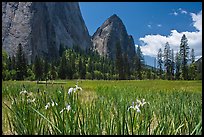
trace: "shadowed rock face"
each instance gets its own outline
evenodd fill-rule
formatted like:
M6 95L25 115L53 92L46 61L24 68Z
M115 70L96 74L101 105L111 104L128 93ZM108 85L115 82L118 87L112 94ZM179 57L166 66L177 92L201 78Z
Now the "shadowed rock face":
M29 61L34 59L36 55L45 57L50 60L59 56L59 48L61 43L66 47L71 47L74 45L78 45L83 49L87 49L92 43L87 29L83 19L80 11L79 4L75 2L59 2L61 3L53 2L2 2L2 43L3 49L5 49L10 56L15 55L17 48L20 42L21 43L25 52L27 57L28 57Z
M123 53L125 53L126 52L130 60L135 54L135 46L134 41L131 35L128 35L125 27L122 21L118 16L114 14L103 23L101 27L99 27L92 37L93 47L93 49L97 51L100 55L107 56L112 59L115 59L116 49L116 43L119 42Z

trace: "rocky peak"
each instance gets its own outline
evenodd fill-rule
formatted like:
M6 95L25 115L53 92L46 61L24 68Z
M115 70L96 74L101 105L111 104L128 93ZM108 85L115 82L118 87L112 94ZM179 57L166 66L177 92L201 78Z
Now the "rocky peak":
M131 35L128 35L128 34L124 25L121 19L115 14L114 14L106 20L97 30L92 37L93 47L93 49L97 51L100 55L107 56L113 59L115 58L116 48L116 43L119 42L123 53L127 53L127 54L130 60L135 54L135 46L134 41Z
M2 2L2 46L7 52L11 56L16 54L17 46L21 43L26 54L29 60L34 59L36 55L45 57L49 59L57 58L59 55L59 51L60 45L64 45L66 48L74 46L72 45L77 45L83 49L87 49L91 44L91 37L90 37L80 11L79 4L76 2L22 2Z

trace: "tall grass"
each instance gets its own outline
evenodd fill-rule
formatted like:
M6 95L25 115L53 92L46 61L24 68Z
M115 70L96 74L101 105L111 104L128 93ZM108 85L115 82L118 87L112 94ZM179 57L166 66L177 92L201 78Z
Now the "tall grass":
M84 89L68 95L68 90L76 85L76 81L70 81L66 84L58 85L50 85L47 87L44 85L36 85L35 83L23 82L4 82L2 87L3 103L3 123L3 131L9 131L9 134L24 134L28 135L37 134L48 134L87 135L184 135L191 135L202 134L202 106L201 81L193 82L189 82L181 81L177 82L161 81L84 81L78 85ZM140 113L133 109L127 109L138 99L145 99L148 103L141 107L140 108ZM20 92L26 90L27 94L20 94ZM35 99L34 103L29 101ZM49 107L44 107L50 103Z

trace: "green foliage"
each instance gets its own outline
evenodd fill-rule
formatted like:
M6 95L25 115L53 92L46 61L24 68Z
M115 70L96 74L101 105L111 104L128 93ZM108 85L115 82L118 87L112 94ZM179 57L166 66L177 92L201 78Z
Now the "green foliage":
M116 45L116 55L115 59L117 72L119 75L119 80L125 79L124 70L124 62L122 53L120 44L119 41Z
M164 50L164 65L166 68L166 79L170 80L171 78L171 64L172 60L171 59L171 53L170 46L168 42L166 42Z
M27 77L27 62L25 54L23 51L23 46L22 48L21 42L18 46L18 49L16 55L16 79L19 80L24 80L25 77Z
M188 63L187 65L189 58L188 60L189 51L189 47L187 41L188 43L188 40L185 35L184 33L181 39L180 49L181 61L182 76L184 80L187 80L188 78Z
M157 62L159 70L159 72L160 80L162 77L162 68L163 64L162 55L163 57L162 53L162 49L160 47L157 55Z
M202 81L171 81L157 80L151 81L147 80L139 81L124 81L95 81L97 80L90 81L88 80L78 81L78 86L82 87L83 91L77 91L70 94L66 93L75 85L76 81L69 81L55 81L55 83L59 82L61 83L65 82L65 84L53 84L48 86L34 82L25 82L21 81L13 82L3 82L2 89L2 134L9 133L9 134L26 135L192 135L202 135ZM127 109L138 99L140 100L145 99L146 104L140 108L140 113L133 109ZM21 94L19 93L26 90L28 93ZM50 101L50 104L47 108L45 107ZM70 108L66 109L69 104Z
M87 49L85 50L81 49L79 45L75 45L71 48L65 49L65 45L60 44L59 51L60 58L50 61L37 55L33 63L28 65L24 54L22 48L21 44L19 44L18 51L16 56L9 57L3 49L2 56L2 80L24 80L22 79L30 80L39 80L68 79L88 79L119 80L130 80L136 79L140 80L145 79L166 79L170 80L177 79L177 80L181 79L187 80L183 75L188 75L187 79L202 79L202 66L198 66L190 65L189 68L186 64L186 70L190 71L187 74L182 66L182 62L186 62L182 60L183 52L185 48L181 48L180 53L177 53L174 60L173 50L171 50L169 45L167 42L164 50L164 54L162 54L162 50L160 48L157 57L158 69L154 68L150 69L144 65L144 58L139 45L137 48L136 53L134 57L130 59L126 52L123 53L119 42L115 46L116 55L112 58L109 58L104 56L100 56L97 52ZM181 47L188 42L183 38L182 39ZM192 50L191 56L191 60L194 60L194 50ZM163 66L163 62L165 67L166 71L164 74ZM156 65L153 66L156 67Z
M34 67L34 73L37 80L42 80L43 76L43 61L40 57L36 56L35 58Z

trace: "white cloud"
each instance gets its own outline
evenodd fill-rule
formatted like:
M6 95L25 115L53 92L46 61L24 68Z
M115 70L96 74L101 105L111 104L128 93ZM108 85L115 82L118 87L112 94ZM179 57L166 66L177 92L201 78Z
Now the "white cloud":
M147 28L151 28L151 25L150 24L146 25L149 27Z
M157 27L162 27L162 25L161 24L157 24Z
M189 13L185 10L180 8L177 10L179 10L181 14L185 14Z
M189 14L192 16L192 21L193 19L194 25L193 26L198 30L202 31L202 9L198 14L192 13Z
M174 11L172 14L176 16L178 15L178 13Z
M199 56L202 56L202 9L198 14L192 13L190 14L192 18L193 22L193 25L198 31L191 32L187 31L183 32L179 32L176 30L171 30L170 34L168 36L158 35L160 34L154 35L146 35L146 36L139 39L141 42L141 49L144 55L148 55L156 58L159 48L162 48L163 51L166 42L169 42L171 48L174 49L175 54L179 49L181 38L183 34L185 34L188 40L188 44L191 50L193 47L195 51L196 60Z

